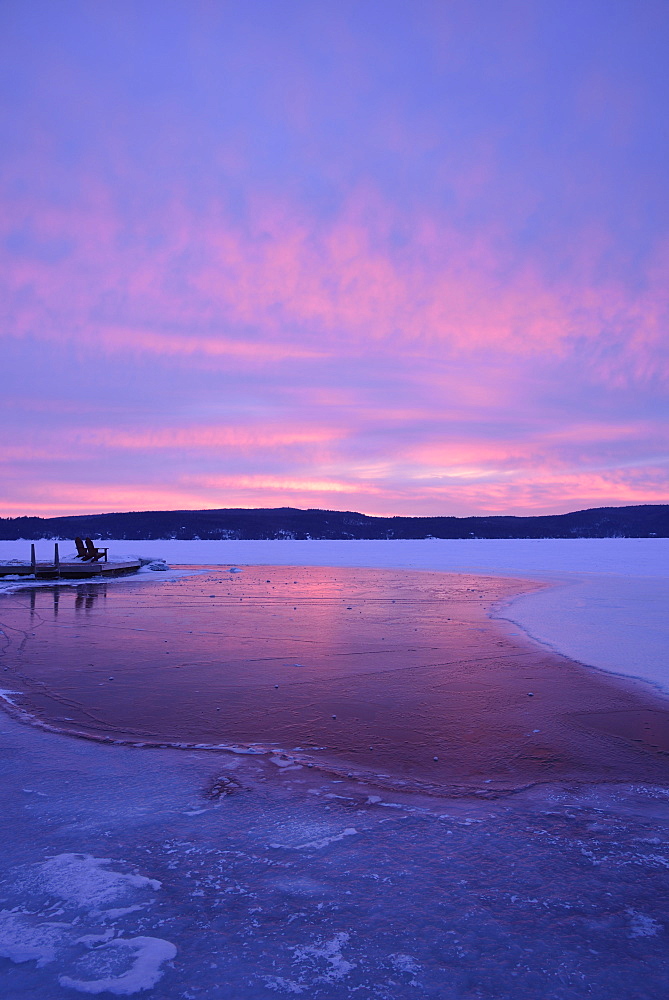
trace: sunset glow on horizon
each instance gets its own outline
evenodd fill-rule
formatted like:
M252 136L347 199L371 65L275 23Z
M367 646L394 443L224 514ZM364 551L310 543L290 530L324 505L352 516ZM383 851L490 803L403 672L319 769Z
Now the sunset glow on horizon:
M581 5L539 0L340 0L238 0L5 1L0 12L2 71L0 267L2 387L0 516L73 514L103 511L293 506L405 515L544 514L608 505L668 503L669 201L667 194L669 91L669 6L654 0L586 0Z

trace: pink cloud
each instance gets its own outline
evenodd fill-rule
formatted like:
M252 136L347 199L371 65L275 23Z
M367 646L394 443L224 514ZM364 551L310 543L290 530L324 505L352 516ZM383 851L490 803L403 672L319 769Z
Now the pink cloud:
M323 479L313 479L296 477L292 478L260 474L255 476L246 475L201 477L193 478L192 483L210 490L224 490L238 496L247 493L264 493L268 491L275 497L285 497L286 493L298 494L302 497L307 497L312 494L352 493L352 482ZM381 492L371 489L367 484L365 492Z
M106 189L90 184L77 204L63 209L18 199L3 220L10 236L29 220L26 254L5 250L5 338L52 344L72 357L82 357L97 379L109 357L152 380L154 362L168 362L175 373L165 386L189 385L195 409L201 373L224 372L244 405L232 424L222 404L220 417L195 425L187 412L171 418L167 398L162 418L120 416L121 426L82 416L96 410L83 395L78 406L53 401L54 429L12 430L2 454L8 470L23 485L8 486L4 511L275 505L333 506L376 513L466 513L474 511L537 511L607 503L665 502L666 468L653 473L653 459L667 443L661 424L645 419L593 419L587 410L576 420L568 408L548 416L542 397L546 385L557 401L581 378L614 392L662 378L668 372L664 317L667 298L659 254L640 292L595 282L583 247L583 281L549 281L535 262L524 259L504 273L495 249L501 239L493 226L473 237L416 214L408 243L396 248L391 237L397 214L373 191L358 192L332 220L317 219L287 201L257 198L243 224L234 221L214 202L205 217L196 217L175 200L159 215L140 216L130 237ZM67 489L53 471L53 462L76 462L84 453L105 459L123 482L102 487L84 482ZM159 483L166 470L154 456L169 449L178 454L169 488ZM647 477L623 467L631 453L649 455ZM49 500L25 468L31 462L50 478ZM239 463L221 476L223 455ZM51 257L48 246L71 248ZM612 457L611 449L625 444L627 452Z
M124 247L124 226L105 191L86 184L82 202L66 211L32 202L18 203L4 215L7 233L29 219L35 244L60 239L74 248L58 262L5 255L6 301L14 304L5 317L5 335L34 335L109 350L182 356L201 354L258 363L293 358L317 358L344 351L356 355L376 352L433 353L436 357L467 356L484 349L511 357L565 357L587 345L593 377L609 382L667 374L667 356L662 349L668 300L662 260L649 271L649 287L633 295L617 286L589 281L586 267L581 283L549 283L529 259L502 276L494 231L469 237L442 220L413 218L410 243L400 251L391 249L396 213L371 191L359 192L336 218L325 223L292 205L257 197L245 226L236 224L214 203L205 218L194 217L175 201L159 216L138 220L130 251ZM158 248L147 250L141 228L162 233Z
M293 445L316 444L337 440L342 435L334 428L309 426L289 428L241 426L199 426L150 429L138 431L109 428L98 428L71 433L72 440L94 448L125 449L148 451L168 448L181 449L246 449L283 448Z
M233 359L240 363L244 362L261 364L293 359L315 359L328 357L326 352L288 344L233 339L223 336L209 336L168 334L145 330L102 327L96 334L96 343L106 351L132 354L153 354L167 356L186 356L203 355L209 358Z

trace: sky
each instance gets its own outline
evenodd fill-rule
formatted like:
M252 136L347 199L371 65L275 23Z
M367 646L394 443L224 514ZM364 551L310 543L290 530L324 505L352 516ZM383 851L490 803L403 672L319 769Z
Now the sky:
M609 505L667 503L669 335L669 3L661 0L135 0L0 0L0 516L153 509L294 506L406 515L542 514Z

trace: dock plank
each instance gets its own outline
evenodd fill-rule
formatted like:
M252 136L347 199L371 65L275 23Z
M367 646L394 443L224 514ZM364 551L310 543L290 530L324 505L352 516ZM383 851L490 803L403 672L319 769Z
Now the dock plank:
M107 577L130 574L138 571L141 567L141 563L137 559L128 561L87 563L75 562L61 562L57 565L53 562L37 562L34 567L30 564L0 564L0 577L16 576L25 577L32 577L36 579L83 579L102 576Z

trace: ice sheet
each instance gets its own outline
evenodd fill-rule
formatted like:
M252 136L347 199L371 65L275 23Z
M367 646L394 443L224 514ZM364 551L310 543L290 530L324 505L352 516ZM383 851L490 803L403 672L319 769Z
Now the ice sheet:
M0 990L5 997L56 1000L83 994L148 996L166 1000L248 1000L297 995L323 1000L440 1000L554 997L558 1000L656 1000L669 989L666 937L669 926L669 793L649 787L601 787L573 792L549 787L490 802L432 799L384 792L369 785L276 768L268 758L233 758L239 793L212 803L206 792L232 763L228 755L100 746L30 729L0 714Z
M669 539L611 539L416 540L280 541L109 541L110 550L118 558L134 554L167 560L170 565L305 565L377 567L481 573L525 577L557 583L556 587L518 599L509 609L508 617L540 641L570 657L594 667L642 678L669 692ZM30 543L0 541L0 559L24 558ZM52 542L37 543L38 558L48 558ZM146 578L155 580L158 574L149 572Z
M603 538L599 539L448 539L404 540L256 540L184 541L169 539L147 540L107 540L111 556L120 559L136 556L167 561L170 565L310 565L405 568L452 572L497 572L531 577L549 574L591 573L666 578L669 574L669 539ZM31 542L23 540L0 541L0 560L27 559ZM44 540L36 543L37 558L46 560L53 556L53 541Z
M59 1000L83 994L148 996L161 1000L258 1000L301 995L319 1000L458 1000L462 999L655 1000L669 992L669 793L663 787L603 786L573 790L546 786L495 801L424 799L274 764L269 757L102 746L25 727L0 712L0 991L4 997ZM667 644L659 609L667 577L665 540L572 542L262 543L226 543L222 562L401 566L452 571L469 570L558 580L559 586L513 604L509 613L547 643L586 642L593 622L609 656L626 635L636 634L639 650L650 634L658 657ZM173 562L217 562L208 543L156 543L152 553ZM239 792L212 802L209 792L232 772ZM177 556L174 545L203 547ZM628 667L635 646L631 639L624 656Z
M500 615L521 626L525 632L554 649L580 662L612 672L644 679L669 694L669 578L657 576L645 578L622 573L608 576L574 574L559 581L557 586L515 599Z

